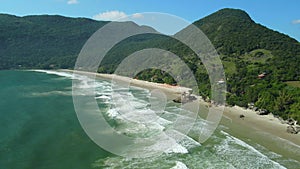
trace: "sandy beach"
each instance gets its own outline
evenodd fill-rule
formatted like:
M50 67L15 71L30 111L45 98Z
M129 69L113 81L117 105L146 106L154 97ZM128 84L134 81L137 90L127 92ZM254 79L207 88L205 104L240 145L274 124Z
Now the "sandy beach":
M250 144L254 142L259 144L272 151L276 153L284 155L294 159L300 161L300 134L290 134L286 132L287 124L282 124L280 120L276 118L271 114L267 115L257 115L255 111L236 106L231 107L225 107L222 120L220 124L224 126L226 131L235 136ZM158 89L164 91L169 98L167 99L173 99L176 97L180 96L181 93L191 90L188 88L155 83L139 80L121 76L110 74L103 74L87 72L68 70L59 70L66 72L73 72L77 74L81 74L99 77L100 78L104 78L109 80L113 79L119 81L130 82L131 85L144 88L151 90L154 89ZM199 103L203 108L208 110L209 103L203 101L201 97L197 97ZM244 115L244 118L240 118L240 115Z
M267 115L257 115L255 111L243 108L236 106L232 107L226 107L223 114L223 118L221 124L229 128L226 131L250 144L253 142L257 143L274 152L278 154L284 155L299 161L300 159L299 155L300 153L300 134L291 134L286 132L288 124L282 124L280 120L271 114ZM246 117L242 119L239 117L242 114Z

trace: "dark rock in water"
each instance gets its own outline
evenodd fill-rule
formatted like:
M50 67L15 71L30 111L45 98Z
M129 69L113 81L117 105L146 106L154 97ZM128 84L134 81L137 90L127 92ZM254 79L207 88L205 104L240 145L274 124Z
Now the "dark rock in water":
M290 125L288 126L286 131L289 133L294 134L296 134L300 131L296 131L299 130L297 128L292 126L293 125Z
M263 109L259 109L257 113L259 115L268 115L269 113L267 110Z
M179 97L178 97L172 100L176 103L187 103L193 101L192 99L185 97L181 96Z
M287 120L287 124L292 125L294 125L296 121L292 118L290 118Z
M194 96L190 95L189 97L188 95L188 100L190 101L194 101L198 99Z
M246 117L242 114L238 116L240 117L238 118L244 119Z
M184 103L191 102L195 100L196 100L198 99L194 96L193 96L189 93L184 92L182 95L172 100L176 103Z
M182 96L178 97L172 100L176 103L182 103L182 101L181 97Z

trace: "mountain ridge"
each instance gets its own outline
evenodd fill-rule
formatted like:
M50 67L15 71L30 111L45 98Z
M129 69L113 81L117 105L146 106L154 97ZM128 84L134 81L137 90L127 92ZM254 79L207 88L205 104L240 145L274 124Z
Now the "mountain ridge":
M256 107L267 110L286 119L290 117L300 120L300 92L298 88L287 85L285 81L300 81L300 43L296 40L286 35L270 29L254 22L248 14L244 10L226 8L218 11L212 14L194 22L194 24L202 30L210 40L217 50L224 64L226 76L228 78L227 85L228 92L227 97L227 103L230 105L238 105L246 108L248 103L254 103ZM72 69L79 53L83 45L92 34L100 28L110 22L99 21L83 18L74 18L52 15L18 17L4 14L0 16L0 69L17 69L40 68L44 69L67 68ZM106 73L113 73L118 64L127 56L134 52L149 47L166 49L176 54L182 58L194 73L199 85L199 90L202 91L202 95L205 99L210 97L210 90L209 79L205 68L193 52L179 42L168 37L158 35L148 34L131 37L116 45L107 55L103 61L104 65L100 65L99 72ZM164 72L153 70L141 72L137 77L144 80L153 80L157 82L161 82L174 83L174 80ZM262 79L257 77L261 74L266 74Z
M221 17L224 18L224 14L226 17L235 18L241 20L250 22L255 23L265 28L269 29L273 31L289 37L290 38L299 43L300 42L296 39L287 34L276 30L265 26L262 24L253 20L247 12L241 9L231 8L224 8L219 10L218 10L209 15L206 16L193 22L193 24L197 24L197 22L206 20L209 18L217 18ZM198 25L196 26L200 26L202 25Z

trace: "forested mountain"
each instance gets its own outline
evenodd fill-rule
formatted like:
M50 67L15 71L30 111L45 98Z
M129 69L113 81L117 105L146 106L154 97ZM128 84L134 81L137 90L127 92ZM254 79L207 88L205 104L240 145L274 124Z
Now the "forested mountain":
M249 61L251 63L258 65L260 64L271 65L272 69L268 66L264 67L259 71L271 71L273 75L277 75L278 80L299 80L300 78L300 55L300 43L286 35L269 29L259 24L257 24L251 19L247 13L241 10L224 9L193 23L197 26L207 35L221 55L223 56L223 60L234 61L241 60L245 62ZM261 65L256 67L261 67Z
M245 11L235 9L223 9L193 23L205 33L217 50L224 64L227 80L227 87L228 91L227 102L230 105L236 105L247 107L249 103L254 103L254 106L268 111L285 118L291 117L300 120L300 88L295 85L287 85L290 84L298 84L300 80L300 43L294 39L281 33L274 31L254 22ZM107 22L102 22L81 18L68 18L60 16L37 16L19 17L8 15L0 15L0 69L31 68L72 68L79 52L85 42L93 33ZM119 43L107 54L99 68L99 72L106 73L113 73L120 62L127 56L137 51L147 48L159 48L168 50L180 56L193 72L199 85L200 92L203 97L210 97L210 87L208 75L202 63L190 49L178 41L166 36L153 34L145 34L131 37ZM157 82L166 82L172 84L176 83L167 73L157 70L146 70L137 75L138 79L151 80Z
M5 14L0 14L0 69L31 68L71 68L73 67L78 54L86 41L94 32L108 22L100 22L84 18L71 18L60 16L51 16L47 15L19 17Z
M238 105L246 108L250 104L254 104L254 106L282 117L286 119L290 117L300 120L300 89L294 86L286 85L291 82L295 84L299 84L300 76L300 43L286 35L269 29L253 21L245 11L234 9L223 9L215 13L193 23L202 30L212 42L221 57L226 72L228 93L226 102L230 105ZM201 95L205 97L210 97L210 87L208 75L202 63L189 48L172 38L153 34L141 35L129 38L115 46L111 52L107 55L99 69L100 72L107 73L113 73L115 69L122 60L134 52L146 48L158 48L165 49L174 53L181 57L194 73L198 83ZM176 82L167 73L157 70L147 70L140 73L137 78L173 84Z
M227 103L233 105L237 104L246 108L248 103L255 103L255 106L269 111L284 118L293 117L300 120L300 89L294 86L288 86L286 81L292 81L299 84L300 76L300 43L294 39L281 33L274 31L254 22L247 13L241 10L231 9L223 9L194 23L197 26L206 34L220 54L226 71L228 92Z

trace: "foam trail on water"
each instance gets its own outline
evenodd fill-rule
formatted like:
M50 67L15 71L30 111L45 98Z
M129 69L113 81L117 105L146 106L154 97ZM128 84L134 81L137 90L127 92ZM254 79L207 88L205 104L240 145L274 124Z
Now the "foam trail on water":
M72 96L72 92L70 91L50 91L48 92L43 92L39 93L35 92L33 93L29 96L27 97L42 97L54 95L68 96Z
M145 138L157 135L167 130L169 135L166 135L158 140L150 140L154 143L147 147L141 147L140 152L131 152L134 153L145 153L153 151L158 151L165 150L161 156L145 159L131 160L113 157L109 157L101 162L107 163L101 166L107 166L106 164L120 168L127 166L133 168L137 166L141 167L145 167L144 163L148 163L152 165L161 164L156 167L172 168L170 169L181 168L196 168L200 167L213 168L273 168L286 168L273 160L242 140L234 137L223 131L219 131L223 137L213 135L212 140L220 140L212 144L212 154L207 153L204 147L196 141L190 137L171 129L174 122L178 117L187 118L190 116L184 117L185 114L179 114L181 108L171 105L166 107L164 111L160 113L156 113L149 109L149 104L146 100L151 96L149 90L138 88L118 88L114 91L110 82L99 80L95 81L86 76L82 75L75 76L71 73L60 72L44 70L34 70L37 72L52 74L78 80L75 87L83 89L86 89L84 95L90 95L96 99L98 103L110 105L104 113L111 119L117 121L117 125L115 128L119 133L140 138ZM193 129L190 131L197 134L199 129L206 121L202 119L197 119ZM148 123L149 117L157 118ZM193 148L200 149L200 151L193 151ZM113 98L113 91L116 95ZM213 162L218 160L218 164ZM179 142L177 138L181 138ZM207 154L211 155L208 158ZM209 145L209 143L203 146Z
M176 161L176 165L170 169L189 169L185 164L179 161Z
M263 168L272 168L285 169L285 167L274 161L269 158L253 147L241 140L232 136L229 134L223 131L221 131L222 134L226 136L226 138L218 145L216 145L217 154L219 154L221 158L225 158L226 160L231 161L232 164L240 166L247 166L250 168L255 168L259 166ZM238 157L237 154L241 154ZM242 164L240 163L242 160Z
M43 73L52 74L64 77L71 78L71 79L74 78L73 74L72 73L62 72L50 70L33 70L31 71L39 72Z

